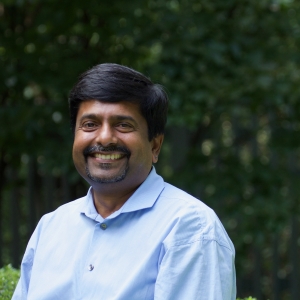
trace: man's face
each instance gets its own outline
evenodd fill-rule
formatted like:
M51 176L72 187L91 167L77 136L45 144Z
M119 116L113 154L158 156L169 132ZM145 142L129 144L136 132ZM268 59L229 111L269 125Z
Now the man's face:
M129 102L107 103L94 100L89 100L81 103L77 115L73 148L73 157L74 163L80 175L86 179L93 187L102 184L121 182L126 184L130 187L137 186L145 180L150 171L153 162L156 162L162 141L162 136L157 137L150 141L148 139L148 133L147 122L141 114L137 105Z

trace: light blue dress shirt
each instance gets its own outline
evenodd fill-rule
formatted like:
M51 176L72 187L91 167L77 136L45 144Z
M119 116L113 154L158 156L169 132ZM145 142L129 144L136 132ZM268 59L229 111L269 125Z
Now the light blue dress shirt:
M46 215L41 219L28 244L21 266L21 276L12 300L46 300L151 300L234 300L236 296L236 289L234 259L235 251L232 243L215 213L203 203L179 189L163 181L153 168L148 177L120 209L104 219L97 212L94 206L91 188L85 197L61 206L55 211Z

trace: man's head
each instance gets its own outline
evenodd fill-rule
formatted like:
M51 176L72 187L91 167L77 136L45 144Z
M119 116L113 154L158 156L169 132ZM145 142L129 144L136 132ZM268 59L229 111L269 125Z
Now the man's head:
M115 64L107 63L94 66L94 67L81 75L77 83L70 92L69 102L71 126L74 133L77 115L80 104L84 101L93 99L102 102L130 102L135 103L139 106L141 114L146 120L148 128L148 137L150 142L158 134L163 134L167 118L168 103L168 99L166 94L161 86L153 83L146 77L142 74L130 68Z
M162 144L167 112L168 100L166 94L160 86L154 84L143 75L129 68L113 64L102 64L93 68L82 75L70 94L70 104L71 122L74 133L73 156L74 163L79 173L96 189L103 189L104 182L106 188L118 182L118 189L133 190L145 180L151 169L152 163L157 162L159 152Z

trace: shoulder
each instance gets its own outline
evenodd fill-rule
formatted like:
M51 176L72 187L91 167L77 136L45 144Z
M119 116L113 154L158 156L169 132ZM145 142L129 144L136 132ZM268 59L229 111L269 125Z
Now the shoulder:
M200 200L196 198L184 191L170 184L165 183L165 187L160 196L160 201L165 205L171 207L178 216L188 219L190 218L198 223L201 228L203 228L216 219L216 215L213 210Z
M209 240L217 242L221 246L227 247L229 249L234 252L234 247L221 222L215 212L203 202L182 190L167 183L165 183L165 188L161 194L158 202L165 210L166 216L172 219L174 225L166 241L169 246L174 246L184 244L193 243L197 241L202 241Z
M39 230L47 228L50 224L55 224L60 225L62 221L66 222L70 219L75 219L77 214L79 216L81 211L84 209L86 201L86 196L75 200L74 200L58 207L57 209L52 212L46 214L42 217L37 226L36 230L39 231Z

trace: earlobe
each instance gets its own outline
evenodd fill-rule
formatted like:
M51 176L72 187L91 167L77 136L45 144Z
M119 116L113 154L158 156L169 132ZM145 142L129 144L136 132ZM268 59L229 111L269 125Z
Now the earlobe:
M158 155L152 155L152 163L154 164L158 162Z
M164 136L165 135L161 134L153 138L152 143L152 163L157 163L159 154L160 152L161 147L163 142Z

